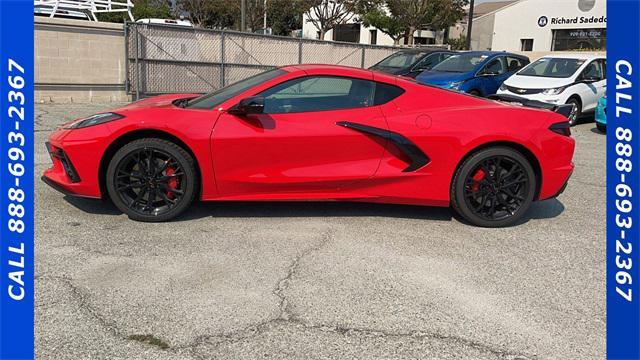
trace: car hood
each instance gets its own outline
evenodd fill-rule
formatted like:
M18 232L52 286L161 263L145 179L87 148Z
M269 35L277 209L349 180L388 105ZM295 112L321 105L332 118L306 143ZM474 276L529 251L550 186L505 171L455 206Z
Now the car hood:
M516 74L508 78L504 83L505 85L515 87L529 89L544 89L561 87L573 83L573 78L556 78L546 77L526 76L518 75Z
M472 73L460 73L446 72L424 71L415 79L419 82L423 83L436 85L445 84L449 83L454 82L464 81L470 78Z
M138 109L151 108L173 106L173 101L180 99L189 98L194 98L203 94L185 93L182 94L169 94L156 96L135 101L121 108L125 110L134 110Z

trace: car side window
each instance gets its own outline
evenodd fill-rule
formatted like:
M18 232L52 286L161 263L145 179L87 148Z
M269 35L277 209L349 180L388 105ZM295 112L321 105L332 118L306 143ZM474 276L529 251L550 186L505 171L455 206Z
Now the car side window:
M601 59L597 61L600 62L600 65L602 69L603 75L603 79L606 79L607 74L606 59Z
M514 57L508 57L506 58L507 66L507 72L512 72L517 71L525 66L523 59Z
M434 66L440 62L442 58L440 54L434 53L436 54L431 54L427 56L414 66L413 70L416 71L422 71L431 69Z
M259 95L265 98L264 112L269 114L307 112L346 109L368 107L374 105L375 82L356 78L328 76L309 76L287 81L264 91Z
M488 74L499 75L504 73L505 72L505 68L503 62L504 58L503 57L499 57L495 59L490 61L485 67L481 74Z
M580 79L586 79L591 78L601 80L605 78L604 71L603 63L599 60L594 60L586 66L581 75L580 74Z

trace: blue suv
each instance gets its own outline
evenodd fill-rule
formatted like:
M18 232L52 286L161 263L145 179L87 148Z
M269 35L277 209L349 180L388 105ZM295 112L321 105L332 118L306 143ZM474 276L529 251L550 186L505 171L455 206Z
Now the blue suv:
M423 72L415 78L418 82L463 92L478 96L487 96L496 93L503 81L531 62L527 57L507 52L479 51L470 51L453 55L435 66L431 70Z

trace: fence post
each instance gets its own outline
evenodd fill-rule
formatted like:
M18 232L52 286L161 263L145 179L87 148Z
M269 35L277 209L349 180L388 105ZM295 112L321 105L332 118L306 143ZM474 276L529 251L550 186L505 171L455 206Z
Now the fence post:
M125 92L128 96L130 89L130 85L129 81L130 77L129 68L130 67L129 60L129 39L128 26L129 22L125 21L124 25L124 29L125 49L124 48L125 54L125 78L124 82L125 88Z
M299 54L298 55L298 63L301 64L302 64L303 55L302 50L303 52L303 42L302 35L299 39L298 50Z
M220 88L224 87L226 82L225 77L225 32L223 29L221 32L221 54L220 75Z
M363 46L362 48L361 61L361 68L364 68L365 66L365 55L366 47Z
M140 81L141 73L139 65L139 54L140 50L139 45L140 45L139 38L139 32L138 25L135 25L135 63L136 83L135 100L139 100L140 98Z

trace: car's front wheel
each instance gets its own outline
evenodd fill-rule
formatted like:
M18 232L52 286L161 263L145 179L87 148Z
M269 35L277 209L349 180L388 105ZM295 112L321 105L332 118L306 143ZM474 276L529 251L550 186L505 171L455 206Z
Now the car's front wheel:
M513 225L526 213L534 198L536 187L536 178L532 167L528 160L519 152L507 147L490 147L474 153L461 164L454 177L451 189L451 203L454 210L464 219L474 225L485 227L501 227Z
M111 159L106 174L106 185L109 196L115 205L133 220L151 222L158 222L172 219L184 212L192 202L197 191L198 182L194 159L181 147L169 141L156 138L145 138L130 142L118 150Z
M580 102L580 101L575 98L572 98L567 101L566 105L573 105L573 107L568 118L570 126L574 126L577 125L580 118L582 114L582 106Z

